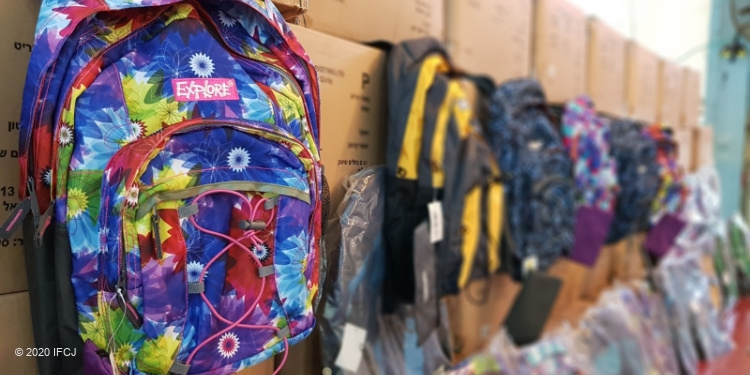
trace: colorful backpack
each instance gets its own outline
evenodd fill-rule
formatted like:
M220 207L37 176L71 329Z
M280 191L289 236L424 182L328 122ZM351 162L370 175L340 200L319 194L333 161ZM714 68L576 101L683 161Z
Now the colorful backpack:
M659 176L660 182L658 191L652 203L650 219L652 226L644 245L653 255L662 256L671 249L677 237L685 225L680 216L681 211L686 201L688 194L688 190L683 180L683 173L677 162L677 145L673 138L671 130L658 124L654 124L646 129L646 133L654 140L657 148L656 160L659 167Z
M474 116L466 94L454 72L443 46L436 40L425 38L405 42L395 46L390 52L388 64L389 122L387 150L386 207L385 216L386 269L383 306L386 313L395 313L399 305L421 303L429 311L438 311L438 296L456 293L472 279L487 277L499 267L503 204L502 174L491 156L491 152L474 120ZM427 236L414 237L417 227L428 222L430 226ZM420 318L418 323L436 326L439 320L433 316L428 324ZM428 331L420 330L421 339L426 339Z
M626 120L616 120L611 122L611 152L617 163L617 178L620 184L613 222L610 228L607 243L617 242L635 232L649 230L650 210L660 184L659 173L660 168L657 162L657 150L655 142L645 132L640 124Z
M572 164L555 127L554 118L547 106L542 88L538 82L528 79L520 79L507 82L496 89L490 107L490 118L487 124L487 133L495 155L502 170L513 175L506 189L507 193L509 230L508 237L511 241L514 255L513 271L521 270L521 261L536 257L539 270L547 270L560 255L569 252L572 248L575 216L574 185L572 178Z
M229 374L263 361L308 336L315 325L313 307L318 289L323 187L319 150L319 94L315 69L271 1L81 0L44 0L24 95L20 145L22 181L29 181L18 218L28 209L35 212L29 226L39 240L27 249L39 254L29 268L39 285L30 286L32 308L59 313L60 319L35 319L37 337L47 335L65 346L75 324L84 344L84 373L175 374ZM75 372L46 363L42 374Z
M596 114L593 104L588 97L582 96L567 102L563 115L562 126L563 142L573 162L573 172L575 183L576 207L577 205L575 239L571 258L592 267L595 262L598 253L607 237L613 214L618 187L616 162L610 152L610 137L609 122Z

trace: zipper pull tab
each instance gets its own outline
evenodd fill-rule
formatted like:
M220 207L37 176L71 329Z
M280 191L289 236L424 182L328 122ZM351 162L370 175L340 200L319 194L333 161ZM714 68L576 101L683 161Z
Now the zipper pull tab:
M159 226L160 218L157 210L155 208L152 215L152 225L153 237L155 245L155 251L157 259L160 260L162 259L162 254L163 252L161 239Z
M140 329L143 324L143 320L136 310L129 302L123 292L123 290L119 285L117 288L116 294L119 307L122 309L127 319L131 322L132 326L136 329Z

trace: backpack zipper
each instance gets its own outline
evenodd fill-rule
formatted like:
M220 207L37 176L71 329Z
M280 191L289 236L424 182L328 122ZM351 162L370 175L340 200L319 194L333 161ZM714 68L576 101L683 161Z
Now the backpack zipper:
M157 259L162 260L162 244L159 227L160 217L155 205L152 211L152 226L153 236L155 244L155 250Z
M71 82L70 87L65 88L65 95L62 107L72 98L73 88L80 84L81 78L99 61L101 61L102 57L111 50L134 38L140 32L144 29L153 26L154 23L161 19L163 15L174 7L167 7L161 12L154 15L154 18L144 23L139 27L131 31L128 36L116 42L109 45L100 51L97 55L92 58ZM51 155L52 159L50 166L52 172L50 188L51 199L54 201L56 195L57 185L57 171L59 142L58 143L56 137L62 124L62 108L55 116L59 119L55 124L52 134L52 151ZM27 140L27 150L30 150L29 145L33 137L29 136ZM31 157L35 152L29 152L30 157L29 161L29 165L33 165ZM81 46L77 46L76 50L80 47Z
M297 81L285 70L280 68L275 65L260 61L239 53L232 48L219 30L218 26L206 11L202 8L195 6L196 11L202 16L202 20L207 23L213 28L211 31L215 38L224 48L226 52L237 58L263 64L265 66L278 73L291 83L295 92L302 100L306 124L310 131L310 135L314 137L314 134L311 129L312 125L309 113L309 109L305 99L304 92ZM316 144L313 138L311 153L317 162L320 159ZM307 67L307 63L301 60L297 54L293 53L294 59L301 65ZM286 40L283 35L278 35L279 39ZM316 112L317 115L317 107Z

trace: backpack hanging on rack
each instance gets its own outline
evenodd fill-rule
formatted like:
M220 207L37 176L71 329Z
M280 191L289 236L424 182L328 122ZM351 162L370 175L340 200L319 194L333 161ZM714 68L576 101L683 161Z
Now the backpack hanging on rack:
M527 78L506 82L497 88L492 98L487 126L487 134L501 169L512 176L506 188L508 207L507 226L508 232L506 238L510 240L513 256L513 265L508 265L514 272L516 277L520 277L521 262L535 258L538 262L538 269L545 270L553 264L558 257L569 252L572 248L575 220L574 187L571 162L563 145L539 82Z
M383 306L386 313L395 313L401 304L417 304L425 307L416 311L438 311L438 297L448 294L456 294L473 279L487 277L499 267L503 204L502 175L475 120L466 95L442 45L436 40L425 38L405 42L395 46L390 52L388 62L389 121L387 157L385 240L386 244L386 271ZM435 328L439 321L436 316L418 318L417 323ZM416 237L417 227L429 222L428 231ZM420 330L420 342L427 337L428 330Z
M608 121L598 116L594 110L593 104L588 97L583 96L568 102L565 107L562 124L563 142L573 162L573 171L576 189L576 221L575 240L571 258L592 267L597 258L598 253L606 239L612 219L618 187L616 162L610 153L610 133Z
M653 139L657 147L657 163L659 167L660 186L653 201L651 219L652 227L645 242L646 249L652 254L658 257L664 256L672 247L678 235L685 225L679 215L686 200L688 192L683 180L683 174L677 163L677 145L673 138L671 130L658 124L654 124L646 129L647 134Z
M611 152L617 163L617 178L621 187L617 195L614 218L608 234L607 243L615 243L636 232L648 230L651 207L660 184L659 177L659 166L657 162L657 151L655 142L647 135L640 124L627 120L613 120L611 124Z
M319 94L315 69L271 1L194 1L46 0L42 7L24 95L20 145L22 181L28 181L18 218L28 209L34 216L26 221L27 251L36 254L28 266L33 281L30 290L34 318L36 345L45 347L83 346L84 373L177 374L230 374L265 360L309 335L315 324L313 309L318 289L319 259L324 196L319 150ZM54 363L40 358L41 375L76 373L81 363Z

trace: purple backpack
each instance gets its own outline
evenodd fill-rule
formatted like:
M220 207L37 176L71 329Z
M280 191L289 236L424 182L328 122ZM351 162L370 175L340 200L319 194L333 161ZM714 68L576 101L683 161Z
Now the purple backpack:
M590 99L582 95L566 104L562 120L562 130L563 142L572 160L575 184L576 220L575 238L571 258L592 267L600 250L606 239L612 219L618 187L616 161L610 154L610 134L608 121L598 116Z

